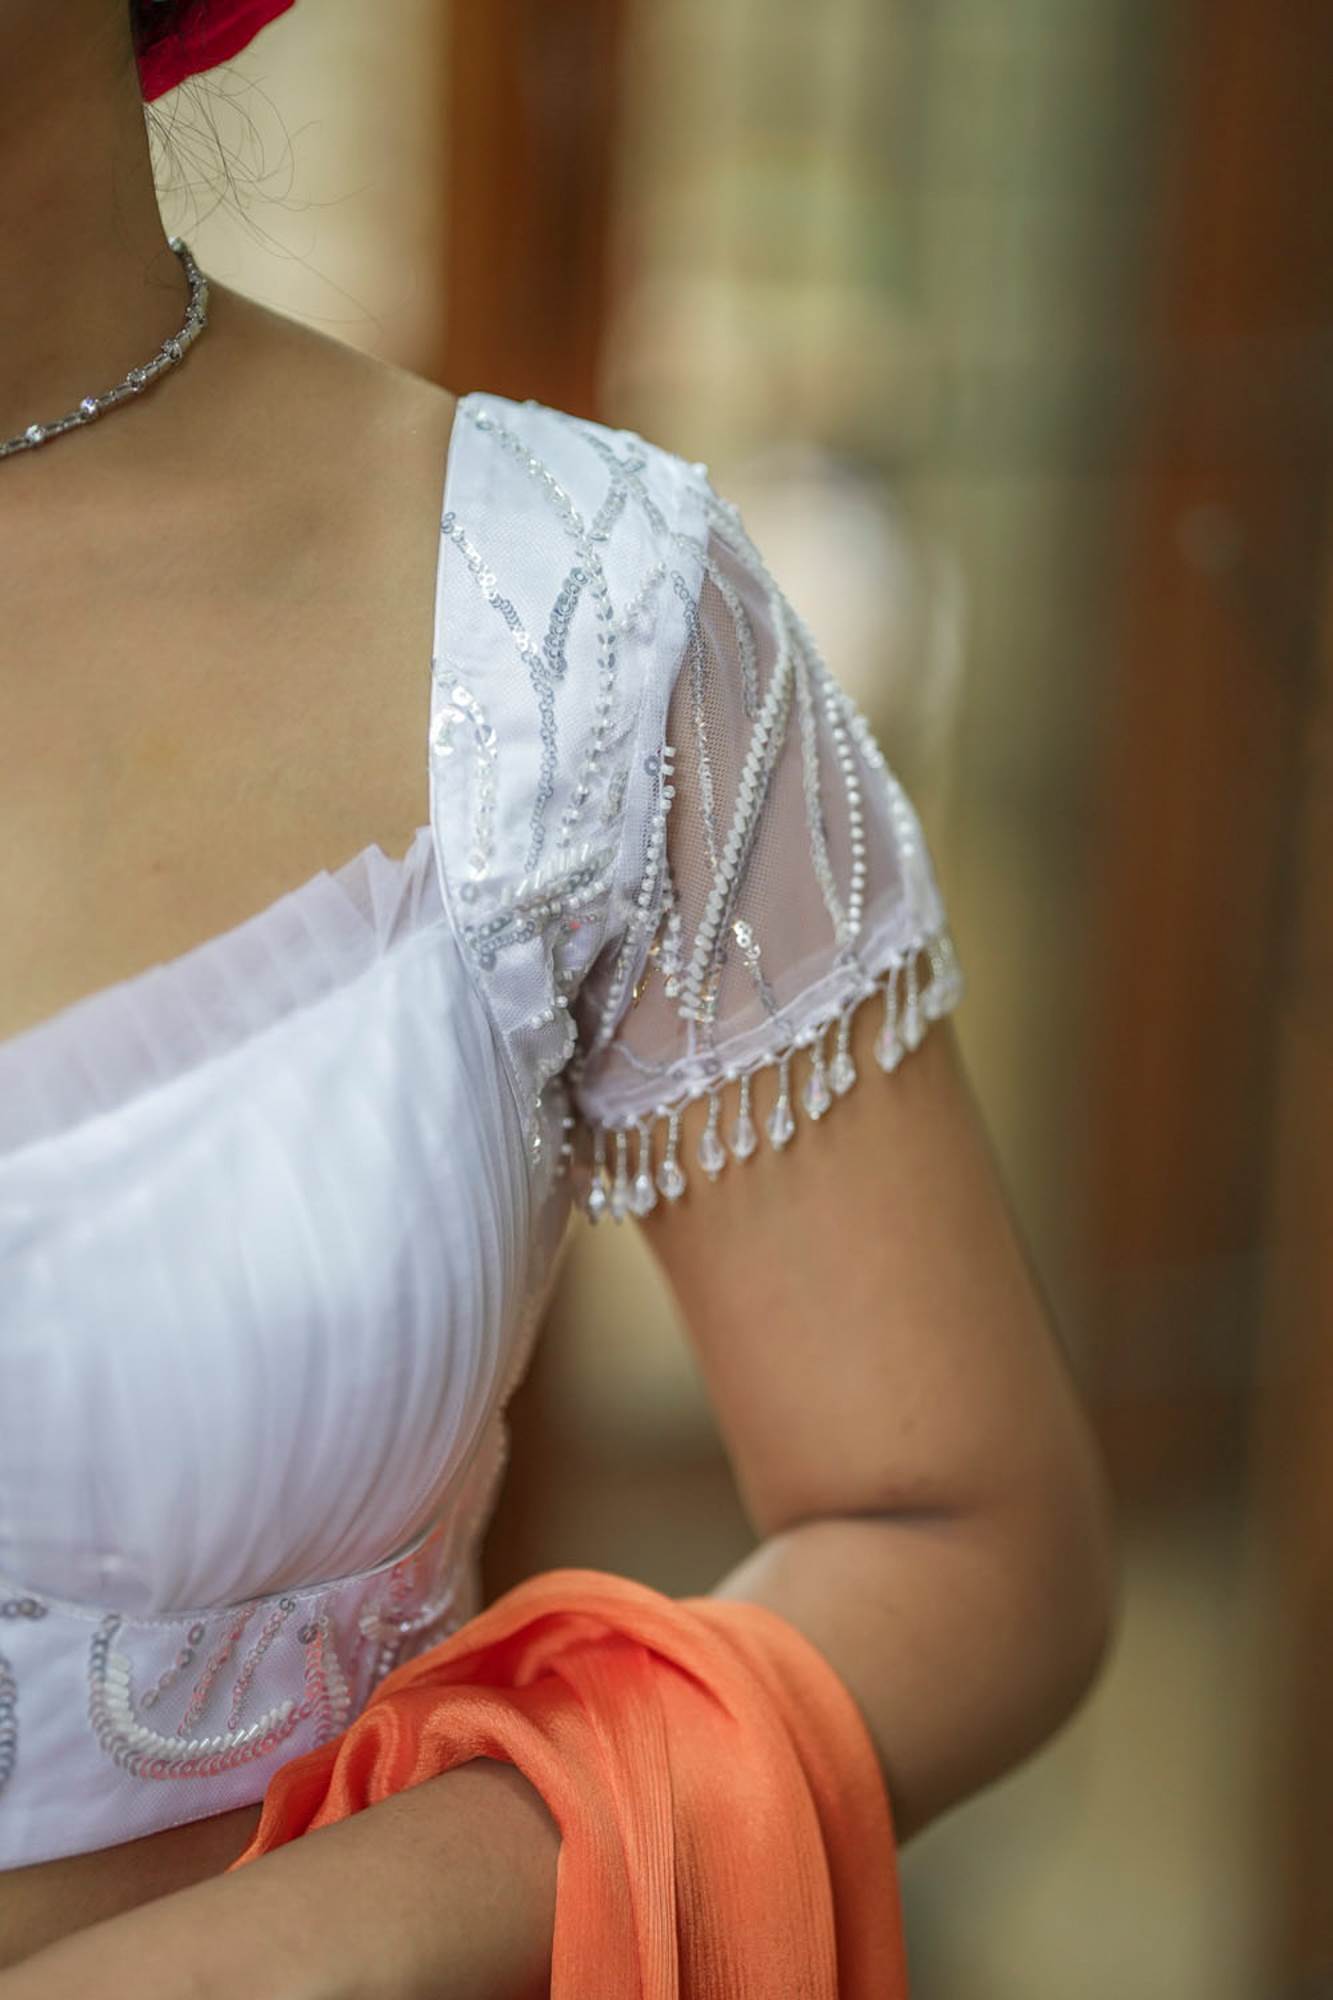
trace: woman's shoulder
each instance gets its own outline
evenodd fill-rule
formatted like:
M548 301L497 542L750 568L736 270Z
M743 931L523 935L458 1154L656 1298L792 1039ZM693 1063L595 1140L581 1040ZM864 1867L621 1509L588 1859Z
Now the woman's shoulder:
M481 388L458 393L452 446L461 464L473 440L474 463L485 472L488 493L511 501L527 492L537 513L545 517L570 540L586 534L603 556L651 537L668 541L681 533L692 510L699 516L707 468L638 430L530 397L522 398Z
M215 306L219 343L239 364L218 372L232 426L252 424L263 436L278 481L304 471L304 487L337 486L348 467L381 520L393 520L401 500L423 488L438 500L448 471L449 494L479 527L524 523L523 554L530 568L541 569L541 557L586 530L605 567L633 564L647 546L703 527L700 481L708 469L639 430L539 399L472 385L454 386L291 317L228 287L217 286Z

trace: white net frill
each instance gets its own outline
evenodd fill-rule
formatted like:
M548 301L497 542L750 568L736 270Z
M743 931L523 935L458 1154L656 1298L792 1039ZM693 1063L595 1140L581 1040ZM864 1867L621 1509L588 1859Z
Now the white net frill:
M701 534L677 534L671 586L685 604L685 650L661 666L672 678L663 739L648 755L656 794L642 825L626 829L623 913L574 998L578 1043L567 1069L575 1198L591 1220L641 1215L768 1146L786 1148L802 1123L819 1121L856 1082L850 1027L859 1004L878 995L884 1012L874 1051L881 1072L893 1073L937 1019L962 999L964 981L920 821L860 710L836 679L755 547L735 506L718 495L702 469ZM689 1160L679 1128L685 1106L704 1096L709 1107ZM772 1107L761 1120L752 1102L751 1081L761 1068L777 1072Z

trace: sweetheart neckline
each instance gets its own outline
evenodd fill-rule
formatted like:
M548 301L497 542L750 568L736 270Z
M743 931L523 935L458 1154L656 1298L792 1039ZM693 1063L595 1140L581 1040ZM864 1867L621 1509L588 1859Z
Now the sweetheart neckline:
M17 1129L0 1120L0 1175L9 1173L19 1159L71 1141L91 1126L133 1108L163 1090L191 1083L222 1058L253 1048L271 1031L292 1025L312 1008L346 995L363 980L398 962L405 950L454 927L441 896L438 907L392 936L383 934L375 917L348 892L342 899L339 914L358 930L362 945L355 963L324 985L182 1056L170 1045L163 1062L156 1042L152 1070L135 1077L128 1089L113 1084L111 1098L63 1109L48 1123L28 1128L20 1111ZM79 1062L78 1049L69 1046L70 1025L86 1005L99 1015L128 1001L131 1017L136 999L150 994L160 972L178 984L162 1004L182 1019L190 1015L190 993L180 991L202 965L235 949L235 940L261 934L295 905L308 901L320 912L317 892L342 891L343 881L364 857L378 854L396 879L406 884L423 854L437 883L432 842L422 842L434 829L424 823L406 856L390 858L376 841L335 870L322 870L239 923L175 957L95 992L0 1044L0 1092L19 1090L36 1075L39 1104L45 1094L39 1081L45 1073ZM127 1022L123 1014L111 1024L122 1049L107 1074L114 1074L128 1045L144 1042L144 1018Z
M335 868L320 868L300 883L280 893L267 904L194 944L68 1001L40 1019L0 1039L0 1063L8 1063L50 1035L67 1030L72 1020L86 1012L100 1011L160 981L162 976L184 976L203 962L270 924L299 901L308 900L327 883L341 889L376 854L386 868L405 876L418 865L423 836L433 831L429 820L417 826L407 849L402 856L389 856L379 841L372 841Z

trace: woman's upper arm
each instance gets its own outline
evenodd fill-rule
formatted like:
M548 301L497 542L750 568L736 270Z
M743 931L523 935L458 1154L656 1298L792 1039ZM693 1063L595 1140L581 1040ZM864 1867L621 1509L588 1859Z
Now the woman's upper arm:
M580 1042L569 1072L579 1124L580 1197L591 1215L636 1216L681 1306L751 1520L761 1535L827 1515L986 1511L1041 1494L1100 1506L1099 1472L1067 1364L1012 1214L949 1019L965 987L921 824L875 739L756 551L737 512L704 479L696 569L676 569L677 594L690 598L682 656L668 665L658 809L627 834L629 920L608 943L574 1002Z
M803 1132L784 1154L760 1151L744 1170L672 1206L659 1204L642 1226L680 1306L751 1521L761 1536L829 1514L979 1514L1082 1493L1096 1503L1088 1431L1067 1364L1009 1206L949 1020L937 1021L915 1053L886 1078L873 1063L878 1007L872 999L854 1015L850 1047L862 1078L827 1122ZM701 1128L706 1112L696 1101L682 1121L687 1144ZM775 1084L770 1073L755 1084L767 1107Z

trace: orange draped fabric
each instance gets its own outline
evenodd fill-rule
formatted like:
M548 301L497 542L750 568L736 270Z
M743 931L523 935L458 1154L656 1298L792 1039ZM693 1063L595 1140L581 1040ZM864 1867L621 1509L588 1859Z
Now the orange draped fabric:
M560 1831L550 1996L555 2000L902 2000L908 1992L892 1815L878 1760L862 1716L848 1690L815 1646L787 1620L759 1604L708 1596L673 1599L631 1579L592 1570L553 1569L517 1585L433 1648L391 1672L342 1735L283 1766L269 1783L254 1839L232 1868L477 1756L513 1762L542 1796Z

